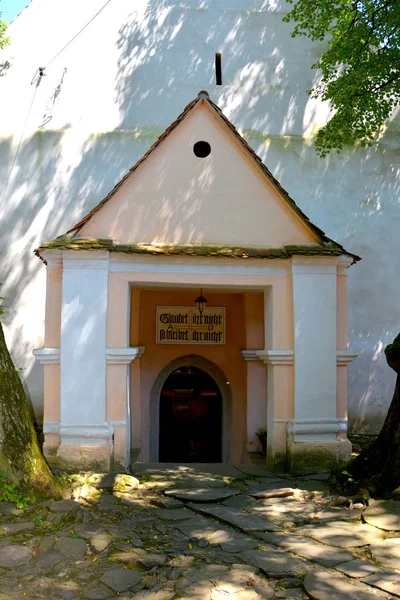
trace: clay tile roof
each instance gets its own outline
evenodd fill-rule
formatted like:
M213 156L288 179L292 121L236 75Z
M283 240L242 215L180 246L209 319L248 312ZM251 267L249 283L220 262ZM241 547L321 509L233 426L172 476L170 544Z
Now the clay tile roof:
M100 203L99 203L65 234L53 242L42 244L38 250L51 247L67 247L54 244L58 241L71 244L82 228L91 218L95 214L102 208L149 157L162 142L170 135L198 104L205 103L212 109L244 149L257 166L278 191L280 195L297 214L308 228L314 233L321 245L331 254L334 249L336 254L344 254L353 258L353 263L362 260L358 256L347 251L339 244L330 238L308 218L268 169L261 159L244 139L235 127L223 113L219 107L210 99L207 91L202 90L195 99L188 104L177 118L164 132L149 149L131 168ZM319 254L315 251L322 248L320 246L313 246L313 254ZM115 249L118 247L111 244L114 251L124 251ZM287 258L288 254L284 251L282 257ZM321 250L320 254L327 254ZM78 249L77 244L74 249Z

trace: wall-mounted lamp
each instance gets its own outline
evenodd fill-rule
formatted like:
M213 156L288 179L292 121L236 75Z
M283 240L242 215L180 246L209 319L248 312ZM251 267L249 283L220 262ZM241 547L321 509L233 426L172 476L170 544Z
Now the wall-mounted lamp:
M202 288L200 291L200 295L195 299L200 316L203 313L205 306L208 301L203 295L202 292Z

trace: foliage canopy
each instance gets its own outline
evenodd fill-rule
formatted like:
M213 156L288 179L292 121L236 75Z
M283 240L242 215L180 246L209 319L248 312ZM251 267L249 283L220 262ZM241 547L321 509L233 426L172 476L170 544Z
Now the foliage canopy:
M364 146L369 145L393 110L400 102L400 0L313 0L297 0L292 9L284 18L285 22L295 21L292 37L305 35L314 41L327 41L327 48L313 68L321 70L321 80L309 93L313 97L330 101L335 113L328 123L318 132L315 142L317 153L324 156L332 150L340 151L344 145L358 143ZM287 0L290 4L296 0Z
M6 22L1 20L1 15L2 13L0 11L0 49L9 44L10 42L9 38L7 37L6 36L7 23Z

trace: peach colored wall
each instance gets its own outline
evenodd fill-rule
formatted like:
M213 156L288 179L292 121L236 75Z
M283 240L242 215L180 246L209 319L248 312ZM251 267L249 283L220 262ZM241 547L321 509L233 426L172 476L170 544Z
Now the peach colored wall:
M337 367L337 401L336 414L337 418L346 419L348 411L347 408L347 365L341 365Z
M275 400L274 415L275 419L290 419L295 417L294 396L294 370L292 365L274 365L274 380Z
M107 420L116 421L125 420L126 414L126 365L108 364L106 372L106 410Z
M246 334L246 349L252 349L256 350L264 348L264 292L257 292L249 293L249 292L244 295L245 306L246 324L245 336Z
M348 343L348 316L347 293L347 274L338 274L337 279L337 350L343 350L347 349Z
M261 448L257 437L255 433L259 427L266 427L267 423L267 370L265 365L260 361L247 361L246 366L247 388L247 446L249 451L259 451ZM246 341L246 349L251 350L255 350L264 349L264 292L245 293L244 297L245 307L246 331L245 329Z
M60 421L60 364L44 364L44 396L46 400L44 407L44 421Z
M202 101L139 168L133 176L119 189L115 195L80 231L81 236L104 237L108 236L121 243L150 242L191 243L212 243L278 247L285 244L299 244L316 243L316 238L286 203L226 127L217 118L212 110ZM207 140L211 146L211 154L205 158L197 158L192 151L193 144L200 140Z
M46 292L45 323L45 347L52 348L60 348L61 322L61 305L62 283L62 267L57 268L47 268L46 283L47 288Z
M141 360L141 376L142 422L143 437L142 444L142 460L147 460L149 450L148 445L149 418L149 401L152 387L160 371L171 361L187 354L194 354L204 357L213 362L223 371L231 385L233 403L232 412L232 457L234 462L241 462L245 461L246 437L246 367L239 351L245 348L244 298L242 294L222 294L212 293L207 290L207 297L209 301L209 306L226 306L227 312L226 335L227 343L223 345L156 345L156 305L187 306L192 304L196 292L174 292L142 291L140 298L139 344L147 348Z
M106 336L108 348L115 348L126 347L129 338L127 324L130 298L126 278L122 277L120 273L109 273L108 286L107 317L107 327Z
M45 335L44 346L50 348L60 348L61 326L61 305L62 283L62 266L58 268L48 268L46 275L46 288L45 329ZM60 398L60 364L46 364L43 366L44 372L44 408L43 421L59 422L61 413ZM46 434L45 438L47 444L59 444L60 438L58 434Z
M267 318L265 324L265 330L266 348L271 349L293 349L294 345L293 304L293 286L291 274L285 275L276 275L272 283L273 283L266 298L267 308Z

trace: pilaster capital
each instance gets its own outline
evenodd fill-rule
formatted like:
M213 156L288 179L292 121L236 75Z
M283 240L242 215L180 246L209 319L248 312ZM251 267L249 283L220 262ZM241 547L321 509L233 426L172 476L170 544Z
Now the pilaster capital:
M45 261L47 269L53 269L62 267L62 255L61 250L57 249L46 249L40 251L41 258Z
M275 350L260 350L256 352L260 360L267 364L274 365L292 365L294 362L294 351L286 349L279 349Z
M77 269L75 270L96 269L108 269L109 261L109 252L104 250L62 250L62 257L64 270L70 270Z
M242 357L246 362L249 361L257 361L261 360L258 354L259 351L255 350L249 350L245 349L247 350L241 350L240 353Z
M145 350L145 346L134 346L136 347L122 348L108 348L106 351L107 364L119 364L126 365L132 363L136 358L140 358L144 354Z
M338 256L293 256L291 260L292 262L292 274L329 274L336 273L338 262Z
M41 364L60 364L60 348L41 348L33 350L33 354L38 362Z
M358 353L348 349L345 350L338 350L337 353L337 364L340 365L347 365L351 363L358 355Z
M354 261L351 257L346 255L343 255L339 257L338 262L338 274L342 274L340 275L346 274L346 270L352 265Z

